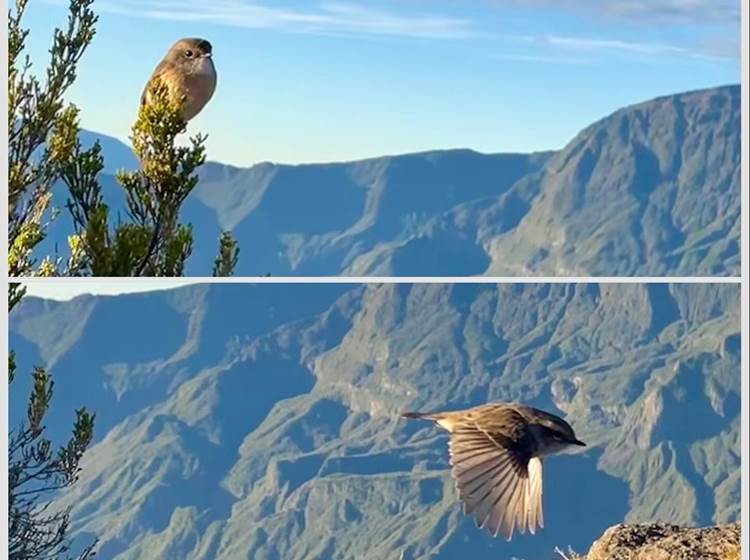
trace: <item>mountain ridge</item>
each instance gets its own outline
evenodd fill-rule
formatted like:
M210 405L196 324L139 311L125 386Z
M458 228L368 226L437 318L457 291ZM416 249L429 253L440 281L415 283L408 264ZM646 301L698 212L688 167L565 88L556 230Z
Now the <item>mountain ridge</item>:
M208 162L199 170L199 185L183 207L182 220L195 224L196 240L186 274L199 275L211 269L221 229L231 229L243 248L237 273L243 275L465 276L483 275L730 276L739 274L740 87L734 85L663 96L627 107L589 125L560 150L527 154L485 154L467 149L439 150L337 163L287 165L264 162L245 168ZM70 223L64 216L54 222L39 254L49 253L65 245ZM112 176L104 173L105 192L113 212L123 212L124 199ZM123 162L125 147L104 149ZM57 192L55 205L64 205L64 192Z

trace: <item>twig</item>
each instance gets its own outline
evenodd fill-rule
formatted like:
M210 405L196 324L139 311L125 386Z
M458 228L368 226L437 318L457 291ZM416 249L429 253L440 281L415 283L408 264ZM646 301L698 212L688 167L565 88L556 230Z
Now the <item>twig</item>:
M161 218L161 214L159 212L155 223L153 235L146 254L136 272L135 276L140 277L144 270L148 262L153 255L160 233Z

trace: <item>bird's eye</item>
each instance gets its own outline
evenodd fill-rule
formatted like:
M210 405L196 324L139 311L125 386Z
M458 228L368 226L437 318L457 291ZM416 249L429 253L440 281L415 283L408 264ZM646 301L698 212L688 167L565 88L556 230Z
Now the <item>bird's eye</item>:
M557 441L561 441L562 440L562 436L558 434L554 434L553 437L553 439Z
M184 53L187 58L191 58L193 55L193 51L189 49L184 52L186 53Z

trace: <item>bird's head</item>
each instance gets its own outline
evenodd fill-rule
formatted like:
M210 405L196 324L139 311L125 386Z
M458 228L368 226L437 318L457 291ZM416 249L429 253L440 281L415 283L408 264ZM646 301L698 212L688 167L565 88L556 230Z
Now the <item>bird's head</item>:
M212 46L210 42L204 39L198 38L184 38L177 41L170 49L167 55L167 59L171 62L180 66L190 73L198 73L213 70L212 53Z
M554 453L570 446L587 446L584 442L578 440L571 426L564 420L554 415L538 411L539 413L533 424L539 445L541 454L547 454Z

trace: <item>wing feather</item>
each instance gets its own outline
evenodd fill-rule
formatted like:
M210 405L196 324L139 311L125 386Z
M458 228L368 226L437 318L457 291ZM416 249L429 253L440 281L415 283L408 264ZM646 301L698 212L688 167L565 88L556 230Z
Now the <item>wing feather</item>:
M506 538L509 542L511 540L517 520L521 515L519 500L520 495L523 491L525 484L525 479L519 476L515 479L512 491L508 493L507 501L505 501L501 522L501 527Z
M529 475L527 489L526 499L528 515L528 521L527 525L530 532L534 534L537 527L544 528L542 501L543 487L543 463L541 458L535 457L529 461L528 471Z
M509 499L514 493L518 485L521 484L523 479L515 473L513 477L507 484L497 486L491 497L492 503L492 514L489 519L489 531L496 537L502 525L503 514L507 512Z
M515 529L525 533L527 528L533 533L537 526L541 526L541 460L519 452L513 444L526 435L516 427L526 424L513 416L514 410L505 410L505 416L496 414L489 425L480 418L472 418L459 422L451 432L450 449L453 478L465 513L473 516L478 527L486 527L495 536L502 530L509 541Z

